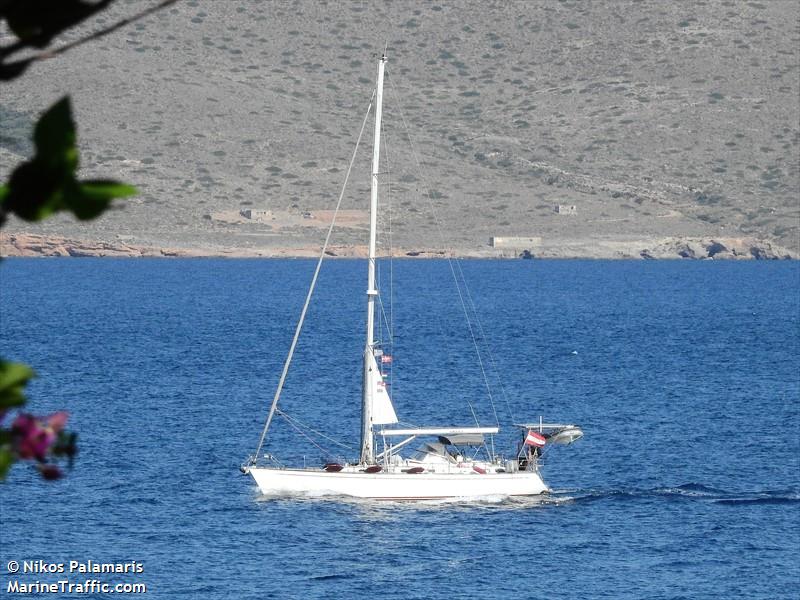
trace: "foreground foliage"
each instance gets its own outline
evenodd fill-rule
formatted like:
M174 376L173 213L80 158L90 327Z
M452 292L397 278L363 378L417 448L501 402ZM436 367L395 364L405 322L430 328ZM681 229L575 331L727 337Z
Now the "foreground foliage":
M136 188L113 180L82 180L78 179L79 159L76 130L69 97L65 96L45 111L36 123L33 134L35 155L15 168L5 186L0 184L0 227L11 213L26 221L39 221L61 211L69 212L82 221L92 219L103 213L114 199L136 194ZM26 385L36 375L28 365L0 359L0 480L4 480L12 465L18 461L31 461L45 480L53 480L62 476L61 462L66 461L70 466L77 451L76 434L65 429L69 415L62 411L46 416L37 416L27 412ZM17 39L0 47L0 81L8 81L20 76L36 61L55 56L76 45L114 30L122 23L46 53L27 55L20 59L15 58L21 51L47 48L56 36L107 7L113 0L88 2L83 0L0 0L0 18Z

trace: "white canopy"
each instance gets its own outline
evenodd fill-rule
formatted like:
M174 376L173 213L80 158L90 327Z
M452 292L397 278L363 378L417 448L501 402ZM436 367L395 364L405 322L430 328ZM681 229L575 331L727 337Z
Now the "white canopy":
M406 429L383 429L378 433L382 436L425 436L429 435L444 436L466 434L495 434L499 432L499 427L465 427L455 428L451 427L449 428L428 428Z
M536 423L526 423L514 424L514 427L525 429L551 429L570 428L577 427L572 424L557 424L534 422Z

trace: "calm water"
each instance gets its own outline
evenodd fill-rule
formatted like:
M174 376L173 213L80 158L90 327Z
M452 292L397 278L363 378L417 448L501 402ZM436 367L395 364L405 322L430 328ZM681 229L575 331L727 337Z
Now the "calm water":
M0 267L2 355L33 364L40 376L30 388L36 412L68 408L82 448L75 468L64 481L47 485L21 464L0 488L2 588L6 593L8 560L140 561L144 574L102 580L146 582L150 598L345 598L368 594L388 598L730 598L797 598L800 593L800 374L800 267L798 263L462 261L461 266L485 330L478 340L493 349L496 369L487 361L495 409L487 398L446 261L397 261L393 267L395 332L393 393L400 418L413 423L470 425L465 397L474 402L482 423L544 418L579 423L587 434L577 445L549 454L543 474L556 493L544 502L489 499L477 503L380 504L312 499L263 499L237 467L254 449L314 264L303 260L5 260ZM360 260L327 262L284 397L283 407L293 416L347 444L357 441L365 266ZM316 463L324 456L278 420L269 448L281 457ZM19 581L57 581L56 575L23 575ZM514 440L506 435L497 445L510 447ZM336 455L357 453L334 446Z

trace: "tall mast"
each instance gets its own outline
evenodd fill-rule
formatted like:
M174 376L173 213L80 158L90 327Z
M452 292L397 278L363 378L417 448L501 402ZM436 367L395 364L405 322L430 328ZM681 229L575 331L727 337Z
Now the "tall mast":
M370 211L370 232L368 254L367 324L366 341L363 359L362 398L362 430L360 463L375 463L372 423L372 418L373 391L370 382L369 372L374 354L374 326L375 300L378 294L375 275L377 226L378 179L379 169L380 143L384 70L386 58L384 53L379 60L376 90L376 105L371 184Z

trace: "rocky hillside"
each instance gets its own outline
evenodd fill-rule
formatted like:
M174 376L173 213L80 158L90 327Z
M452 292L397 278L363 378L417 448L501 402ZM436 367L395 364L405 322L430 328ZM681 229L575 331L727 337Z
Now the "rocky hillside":
M0 102L0 175L4 178L30 152L29 133L37 114L66 92L74 97L85 176L113 176L136 184L142 193L94 223L77 224L63 217L38 226L12 221L6 232L78 240L88 247L98 243L196 253L277 254L320 244L325 230L303 216L333 208L374 86L375 61L386 43L389 57L385 106L384 229L393 231L393 246L410 251L444 247L468 255L492 254L491 236L540 237L539 255L708 256L708 247L719 242L729 255L798 255L800 214L800 3L778 1L670 3L658 0L591 2L282 2L187 0L101 40L35 66L25 77L4 86ZM351 211L365 210L368 197L369 143L360 150L343 207ZM82 30L88 32L141 9L147 1L121 1ZM355 225L338 229L334 242L343 248L364 245L364 228ZM220 219L247 209L283 216L279 219Z

